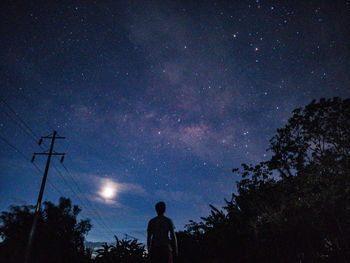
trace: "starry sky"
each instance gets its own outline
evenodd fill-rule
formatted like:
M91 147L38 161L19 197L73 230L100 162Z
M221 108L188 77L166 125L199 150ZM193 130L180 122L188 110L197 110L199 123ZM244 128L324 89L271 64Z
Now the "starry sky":
M209 214L209 203L221 207L236 189L236 181L240 179L230 171L242 163L255 163L268 159L269 153L266 149L277 128L282 127L291 115L292 110L322 97L350 97L350 1L164 1L86 1L4 1L1 8L0 71L0 210L5 210L11 205L28 205L36 203L46 160L46 156L37 156L33 165L30 161L34 152L42 152L49 149L50 140L46 139L40 147L37 143L40 136L48 136L55 130L67 139L55 141L55 151L67 153L62 167L57 157L52 160L43 199L57 203L60 196L68 197L82 208L81 218L90 217L94 226L86 238L91 241L113 241L113 234L120 236L127 234L145 241L147 221L155 215L154 204L161 199L167 203L167 216L172 218L177 230L181 230L191 219L196 220Z

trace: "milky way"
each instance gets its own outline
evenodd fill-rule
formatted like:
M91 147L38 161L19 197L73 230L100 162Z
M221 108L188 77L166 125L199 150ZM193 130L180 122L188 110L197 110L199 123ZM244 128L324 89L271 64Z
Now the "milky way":
M3 7L1 19L0 61L1 101L0 106L1 192L0 209L7 209L9 205L35 204L40 186L42 174L29 162L33 153L48 149L49 141L45 141L41 148L36 144L37 137L49 135L55 130L67 139L55 142L55 151L67 153L63 166L55 158L50 168L44 199L54 202L62 195L70 198L82 208L82 216L91 218L94 226L87 240L112 241L114 232L120 235L127 233L144 241L147 222L154 214L154 203L163 199L168 205L167 215L172 218L177 229L183 229L190 219L199 220L200 216L208 215L210 203L221 207L235 190L235 182L239 179L230 171L242 163L256 163L269 157L268 144L276 129L283 126L291 115L292 110L322 97L349 97L350 93L350 1L257 1L153 1L119 1L112 3L97 1L79 1L73 5L69 0L60 3L12 1ZM35 164L43 170L45 163L45 157L36 157Z

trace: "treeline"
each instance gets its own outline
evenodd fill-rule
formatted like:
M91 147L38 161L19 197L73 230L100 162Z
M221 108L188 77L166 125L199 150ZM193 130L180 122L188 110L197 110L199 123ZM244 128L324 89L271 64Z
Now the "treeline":
M244 178L237 183L238 193L232 195L231 199L226 201L226 206L221 209L213 207L210 216L202 218L202 223L190 222L185 231L178 234L181 254L179 262L293 262L350 262L349 246L350 242L350 100L336 98L328 100L322 99L318 102L314 101L304 108L296 109L284 128L278 129L276 134L270 141L271 158L267 161L254 165L243 164L240 170L234 168L233 172Z
M250 262L268 263L275 262L350 262L350 99L333 98L314 101L305 107L295 110L285 127L278 129L276 134L270 141L271 158L256 165L243 164L241 168L232 170L241 180L237 182L237 190L221 209L211 206L211 214L198 222L190 221L183 232L178 232L179 254L175 261L180 263L191 262L205 263ZM98 251L95 260L90 259L92 251L84 248L84 237L91 228L89 220L76 221L80 209L76 206L72 206L69 199L61 198L58 207L46 201L40 217L33 247L31 262L116 262L147 262L147 255L144 245L134 240L119 240L116 236L116 245L106 245ZM0 245L0 262L23 262L23 256L33 215L31 208L23 206L11 208L10 212L2 212L1 218L0 234L2 238Z

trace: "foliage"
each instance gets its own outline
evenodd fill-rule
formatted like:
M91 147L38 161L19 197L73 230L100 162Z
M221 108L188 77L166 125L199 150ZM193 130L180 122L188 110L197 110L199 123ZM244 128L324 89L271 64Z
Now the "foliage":
M146 262L146 255L145 246L140 243L138 243L136 239L129 239L125 238L120 241L117 236L115 236L116 242L116 246L104 244L102 248L97 251L97 255L95 259L95 263L139 263Z
M272 153L270 160L254 165L243 164L241 170L236 169L232 170L243 178L237 184L237 191L221 210L211 206L211 214L198 223L190 222L185 231L178 233L180 262L349 262L350 223L350 100L335 99L322 99L318 102L313 101L305 107L294 110L292 116L284 128L278 129L276 134L270 141L269 149Z
M43 206L44 208L39 214L31 252L30 262L88 262L89 257L84 248L84 235L87 234L91 227L89 220L82 220L78 221L77 217L80 212L80 207L71 205L71 200L61 197L57 206L50 202L44 202ZM29 234L34 217L34 207L30 206L12 206L9 212L3 211L0 217L1 222L0 233L2 240L0 247L0 262L23 262L28 240Z

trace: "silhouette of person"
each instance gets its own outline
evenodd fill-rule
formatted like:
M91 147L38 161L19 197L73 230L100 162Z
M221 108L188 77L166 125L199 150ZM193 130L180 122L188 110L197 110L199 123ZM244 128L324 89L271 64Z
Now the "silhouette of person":
M158 202L155 206L156 211L158 215L150 220L148 224L147 233L147 247L150 254L150 258L152 263L173 263L173 249L177 257L178 252L177 241L172 220L164 216L166 206L164 202ZM169 232L170 234L170 240L169 237Z

